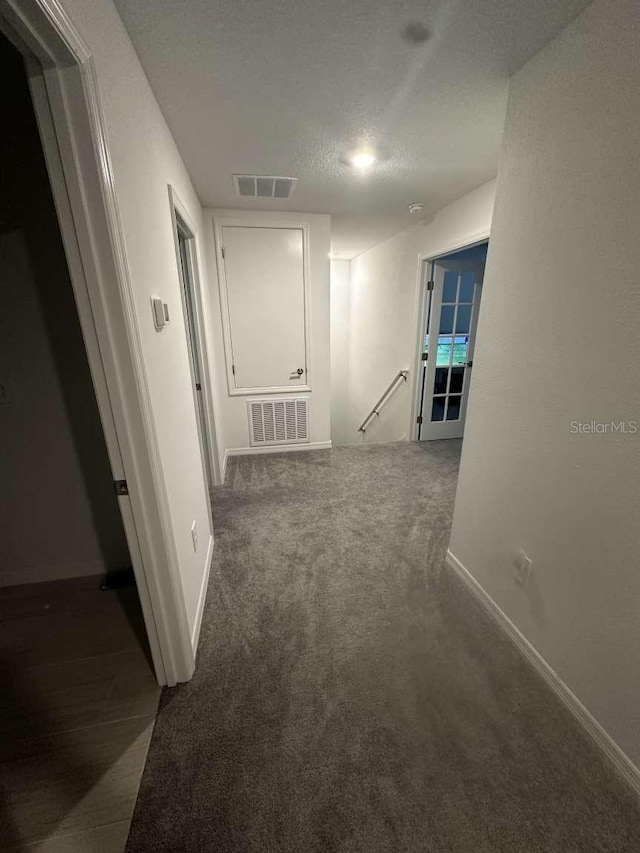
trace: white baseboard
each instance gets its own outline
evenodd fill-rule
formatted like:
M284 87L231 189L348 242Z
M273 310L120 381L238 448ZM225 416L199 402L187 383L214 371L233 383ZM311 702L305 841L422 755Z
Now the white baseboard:
M196 616L191 636L191 642L194 654L196 654L201 627L208 585L213 557L214 541L214 537L210 535L206 557L205 570L199 595Z
M252 447L230 448L225 449L222 468L222 485L225 482L228 459L232 456L238 456L262 454L271 454L276 453L326 449L332 449L332 441L325 442L304 443L292 445L271 445L264 447Z
M237 456L290 452L314 450L327 449L331 449L332 445L330 440L325 442L320 442L280 445L271 445L263 447L252 447L232 448L225 450L225 460L224 465L225 471L228 457Z
M640 771L580 701L560 677L549 665L464 566L449 550L446 556L446 563L456 574L475 597L494 621L509 638L555 693L618 772L633 789L636 794L640 796Z

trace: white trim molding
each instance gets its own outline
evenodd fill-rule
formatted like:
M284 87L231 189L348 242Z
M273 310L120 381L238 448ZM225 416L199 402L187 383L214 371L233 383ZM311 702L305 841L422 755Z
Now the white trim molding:
M272 445L264 447L254 447L226 448L223 463L223 484L227 468L228 459L233 456L242 456L292 452L326 450L332 449L332 441L315 442L291 445Z
M201 629L206 598L214 551L214 537L210 535L207 549L205 569L199 594L195 620L191 636L191 643L194 655L196 654Z
M221 469L222 467L221 476L221 485L225 484L226 477L227 465L229 457L229 449L225 449Z
M511 641L522 655L534 668L577 721L598 749L608 760L619 774L633 790L636 795L640 796L640 771L552 668L500 608L459 560L451 552L447 550L446 563L472 594L495 623Z

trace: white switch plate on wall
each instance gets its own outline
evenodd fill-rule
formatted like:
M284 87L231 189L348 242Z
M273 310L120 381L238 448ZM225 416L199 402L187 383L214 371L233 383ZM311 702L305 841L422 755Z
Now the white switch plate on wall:
M159 298L152 297L151 300L154 323L156 330L161 330L169 321L169 316L168 305Z
M526 588L528 585L532 569L532 559L527 556L524 550L520 549L517 554L513 562L515 579L522 586Z

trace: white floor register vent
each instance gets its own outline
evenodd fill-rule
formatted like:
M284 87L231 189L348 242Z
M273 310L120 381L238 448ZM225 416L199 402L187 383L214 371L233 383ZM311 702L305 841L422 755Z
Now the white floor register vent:
M307 398L284 399L251 401L247 402L249 422L250 444L256 446L309 443L308 418L308 408L309 402Z

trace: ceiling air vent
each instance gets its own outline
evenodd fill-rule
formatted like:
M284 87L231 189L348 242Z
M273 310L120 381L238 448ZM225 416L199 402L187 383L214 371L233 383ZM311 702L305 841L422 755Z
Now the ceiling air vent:
M290 199L297 181L297 178L270 176L240 175L234 175L233 178L238 195L244 197L282 199Z
M309 443L308 420L308 398L289 399L283 400L268 400L252 401L247 403L249 422L250 444L256 446L305 443Z

